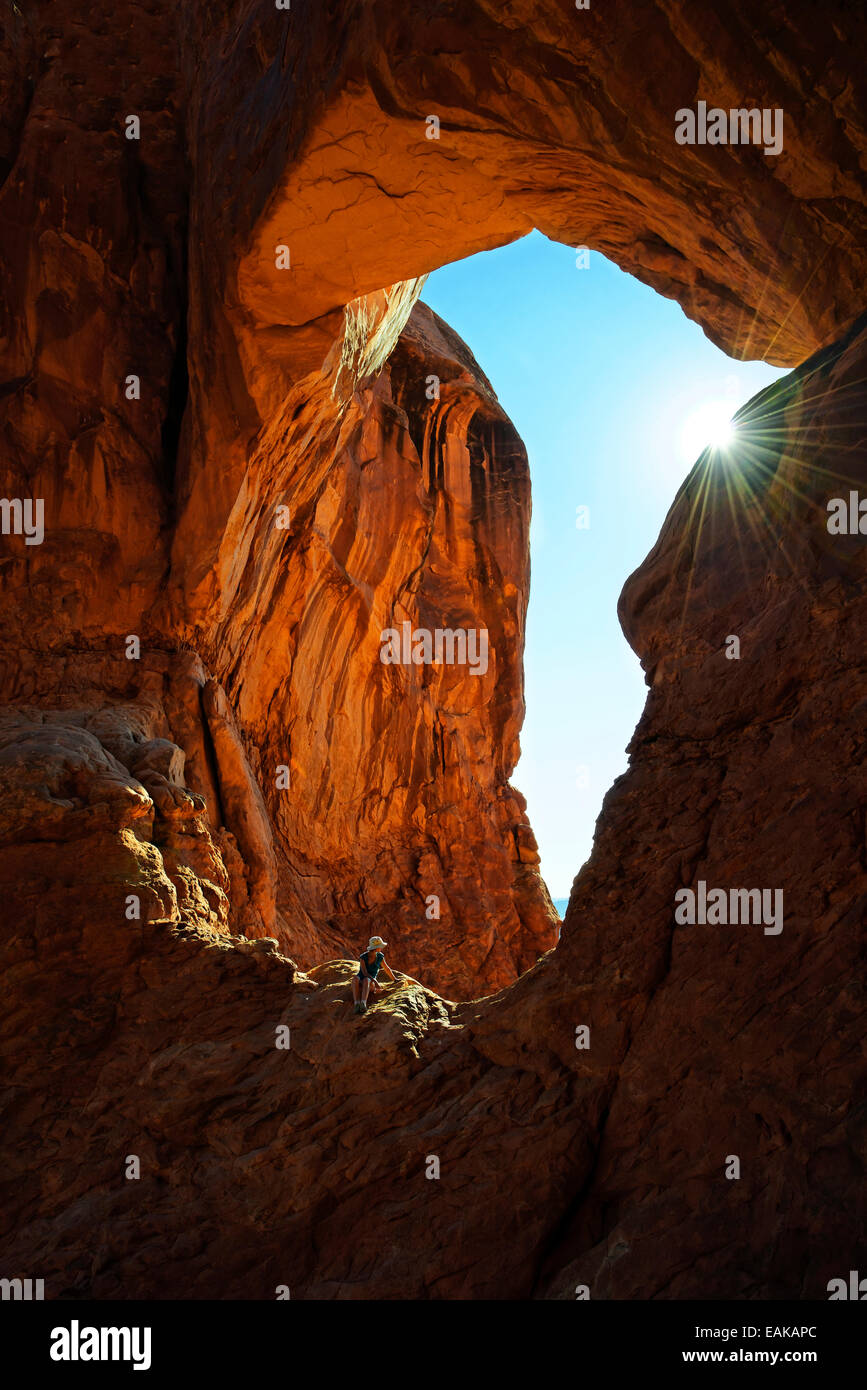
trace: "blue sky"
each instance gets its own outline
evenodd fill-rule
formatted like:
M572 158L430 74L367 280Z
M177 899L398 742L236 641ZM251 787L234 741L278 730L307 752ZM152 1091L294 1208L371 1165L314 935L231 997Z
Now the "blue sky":
M587 268L578 268L576 252L534 233L518 242L441 268L430 276L421 297L465 339L522 437L529 456L532 483L531 586L525 659L527 713L521 740L522 755L511 782L523 792L542 856L541 870L555 899L568 896L574 876L588 856L604 792L628 764L625 751L647 694L643 674L619 627L615 605L624 582L652 547L679 485L700 453L715 416L726 417L783 372L763 363L736 363L713 345L681 309L592 251ZM576 508L589 507L589 527L576 529Z

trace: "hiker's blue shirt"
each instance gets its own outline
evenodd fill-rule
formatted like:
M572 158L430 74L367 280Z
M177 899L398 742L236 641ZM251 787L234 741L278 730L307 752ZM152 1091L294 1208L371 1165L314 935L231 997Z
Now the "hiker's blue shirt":
M360 964L359 975L363 979L365 968L370 978L376 979L380 966L384 960L384 953L377 951L375 961L371 965L367 960L368 952L362 953L359 959L364 968L363 970Z

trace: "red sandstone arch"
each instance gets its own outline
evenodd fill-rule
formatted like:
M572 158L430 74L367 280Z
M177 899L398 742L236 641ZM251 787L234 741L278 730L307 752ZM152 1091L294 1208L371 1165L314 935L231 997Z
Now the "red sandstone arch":
M683 6L457 5L404 13L359 1L280 13L261 6L152 7L126 35L96 4L67 22L18 15L7 32L2 192L6 492L19 496L35 477L50 503L51 537L36 556L12 551L2 573L4 630L16 647L2 674L14 783L1 867L21 933L9 941L16 985L69 1035L80 1067L69 1082L68 1051L42 1059L43 1092L12 1135L46 1150L45 1167L21 1174L9 1253L77 1291L251 1295L250 1276L302 1286L308 1297L343 1296L357 1280L378 1296L565 1296L581 1280L599 1297L813 1297L858 1254L857 978L865 894L860 776L864 564L856 547L829 550L820 522L828 471L862 483L864 166L863 20L847 6ZM209 906L260 931L276 889L302 951L335 950L389 900L410 943L399 891L446 880L468 922L474 881L490 888L467 937L467 964L492 987L533 961L549 928L522 808L505 789L521 712L520 644L526 565L526 459L466 349L424 314L413 319L384 373L373 372L404 325L411 289L384 294L447 259L509 240L531 227L597 248L681 303L728 351L793 364L836 339L770 406L779 447L756 498L740 500L744 555L726 549L727 501L694 478L681 493L656 549L626 590L622 618L654 677L628 775L608 794L594 856L576 889L562 945L496 998L456 1007L412 989L373 1036L330 1045L341 970L290 986L300 1065L279 1072L263 1038L285 1006L291 970L268 946L198 929ZM512 663L452 747L441 783L427 776L441 704L419 690L390 742L378 686L351 667L429 535L457 574L485 553L503 581L501 604L485 582L469 595L510 632ZM784 882L796 912L775 956L756 938L685 943L671 933L672 889L697 873ZM700 98L785 109L785 154L676 147L673 111ZM154 1136L170 1179L151 1194L166 1236L162 1275L144 1260L104 1159L143 1131ZM745 631L758 657L750 683L724 688L710 625ZM435 438L419 412L414 383L432 354L447 386ZM118 885L143 884L154 926L139 933L114 921ZM433 1135L449 1158L434 1205L411 1184ZM389 1081L375 1104L346 1081L370 1051ZM383 1256L366 1196L372 1182L389 1203L396 1241ZM175 744L184 750L213 823L172 780ZM270 772L297 750L295 809L275 800ZM406 540L407 569L362 524L366 509ZM399 750L408 788L386 763L352 761L372 738ZM50 1167L57 1111L75 1154L76 1178ZM485 508L467 485L471 430L485 449ZM262 524L285 498L300 521L289 547ZM737 1145L751 1178L736 1190L720 1180L724 1152ZM91 1248L99 1222L114 1230L118 1275ZM366 1166L337 1137L372 1128L378 1137ZM126 403L120 384L138 365L147 385L140 411ZM150 655L132 674L119 643L139 630ZM120 133L127 109L142 113L142 148L128 149ZM50 775L17 754L23 741L51 748ZM33 1089L31 1058L13 1031L14 1074ZM274 279L275 241L290 244L292 277ZM158 807L159 844L134 834ZM504 489L522 498L507 524L497 500ZM586 1021L594 1046L578 1055L573 1028ZM168 927L173 909L198 926L188 937ZM441 141L423 137L430 110L442 116ZM207 1258L175 1238L196 1226ZM703 503L719 524L696 534ZM480 922L495 922L477 962ZM208 1177L190 1181L190 1149Z

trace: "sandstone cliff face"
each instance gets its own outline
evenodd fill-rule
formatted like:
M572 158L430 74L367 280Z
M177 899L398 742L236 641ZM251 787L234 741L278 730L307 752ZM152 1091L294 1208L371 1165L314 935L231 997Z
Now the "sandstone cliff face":
M268 334L226 315L219 264L186 180L176 43L169 13L138 19L148 64L127 81L123 46L95 22L85 33L16 16L7 35L7 80L24 122L8 136L10 170L0 197L0 229L6 250L2 484L5 497L42 499L46 537L38 546L4 535L2 614L10 651L0 681L0 701L28 700L52 719L70 709L81 719L135 698L145 678L183 653L201 669L179 696L205 781L193 782L214 844L230 836L235 931L273 935L305 963L357 951L374 929L387 937L400 964L457 998L482 995L511 981L556 939L556 915L537 872L538 856L521 797L509 787L523 711L521 658L528 585L529 478L524 449L467 349L420 305L389 370L381 371L413 307L422 281L367 295L338 310L311 366L298 342L275 364ZM402 624L487 630L492 650L485 675L468 678L467 668L388 668L380 660L380 632ZM134 717L171 730L171 711L153 708ZM438 401L424 394L432 372L442 381ZM139 120L139 139L126 140L127 117ZM141 646L124 671L130 635Z
M481 1003L449 1004L412 981L388 988L365 1019L352 1018L348 961L298 973L272 942L224 935L216 894L213 920L190 908L172 925L169 882L150 922L121 922L93 886L109 875L126 887L151 848L140 831L120 841L115 825L141 826L145 796L74 719L42 721L39 735L79 780L55 788L51 840L76 846L59 864L68 881L14 907L2 946L15 1006L3 1019L3 1046L16 1099L7 1101L3 1255L9 1266L40 1269L53 1296L267 1298L288 1284L294 1298L411 1297L571 1297L580 1283L595 1297L824 1298L827 1280L856 1265L863 1227L863 926L867 886L863 760L865 562L859 538L828 535L826 496L867 486L863 431L867 322L836 351L818 358L746 408L742 441L727 473L698 466L676 499L657 548L625 588L621 617L653 681L628 770L607 796L592 858L576 881L561 942L509 989ZM696 882L775 886L785 891L784 931L772 937L758 927L673 926L674 892ZM0 857L5 895L14 892L40 833L23 820L45 772L33 756L16 771L24 850L8 842ZM201 880L211 852L205 835L194 838L195 805L177 808L176 843ZM123 733L101 724L98 737L123 752ZM741 661L725 661L726 636L740 634ZM142 1159L141 1181L124 1180L127 1154ZM724 1177L730 1154L743 1165L739 1182ZM590 1048L575 1049L577 1027L590 1027ZM440 1179L427 1180L431 1156L440 1160ZM175 807L149 780L156 805ZM289 1049L276 1046L280 1026L289 1028ZM94 911L68 896L93 893Z
M335 354L334 370L306 401L297 391L258 449L254 484L239 498L229 587L234 597L213 637L198 643L206 662L146 612L123 633L108 593L88 595L88 630L63 642L69 610L56 611L49 598L64 558L63 539L55 536L42 583L45 617L19 636L19 657L8 661L3 682L11 754L25 767L34 720L123 732L103 744L123 775L134 775L153 737L159 736L171 785L194 793L197 823L217 854L216 879L235 880L233 931L275 937L307 965L336 954L356 954L374 929L389 940L394 960L454 997L476 997L510 982L556 941L557 917L538 872L538 854L521 795L509 786L523 713L521 652L528 590L529 475L524 448L466 347L428 309L418 304L386 371L341 412L332 395L352 363ZM486 646L475 665L386 665L381 658L383 633L410 628L484 631ZM28 594L29 554L25 537L9 537L8 594ZM226 676L234 702L215 676L231 651L239 654ZM99 603L104 604L104 634L93 633ZM51 775L67 776L63 757ZM218 847L231 843L231 865Z
M860 1031L867 808L861 783L864 560L860 537L829 536L824 503L865 480L864 178L863 19L847 7L679 7L464 6L404 16L384 1L285 13L250 4L135 10L125 32L99 4L59 17L11 10L4 21L0 165L2 494L45 501L45 540L3 534L0 570L0 865L5 925L3 1264L45 1276L49 1297L271 1297L278 1282L298 1297L571 1297L580 1282L596 1297L823 1297L827 1279L855 1266L863 1220ZM444 260L507 241L532 227L600 249L679 302L727 350L793 365L827 347L749 409L729 472L699 465L676 499L656 549L625 588L620 617L652 687L627 772L606 797L592 858L576 882L560 947L522 799L510 786L523 710L521 660L528 577L529 478L524 450L467 347L417 300L423 274ZM673 112L698 100L785 108L784 153L675 145ZM783 889L785 930L673 926L674 892L695 882ZM487 672L382 664L381 631L402 624L486 629L492 652ZM374 929L412 976L359 1021L350 1016L347 955ZM125 1180L127 1154L142 1158L141 1181ZM723 1177L729 1154L742 1161L740 1182Z
M216 666L223 651L244 651L243 668L230 682L283 852L282 912L305 925L310 947L289 928L281 939L308 964L320 958L314 922L325 920L330 932L326 957L338 941L349 955L374 929L390 941L396 961L455 998L483 994L510 981L555 942L556 918L537 871L538 855L520 796L509 787L523 714L521 657L528 586L529 475L524 449L466 348L426 308L417 305L384 374L325 432L330 401L324 390L301 405L298 391L258 449L255 487L245 494L232 580L236 597L206 655ZM382 634L409 629L483 630L488 644L486 667L384 665ZM275 507L285 503L293 516L290 533L275 529ZM279 766L288 769L289 788L276 787ZM348 357L342 356L330 381L338 385Z

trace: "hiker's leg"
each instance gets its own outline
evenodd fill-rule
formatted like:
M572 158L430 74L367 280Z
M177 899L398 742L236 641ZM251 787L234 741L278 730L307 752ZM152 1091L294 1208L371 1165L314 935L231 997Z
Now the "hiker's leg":
M367 1003L370 986L370 979L366 977L361 983L361 997L364 1002Z
M359 1000L359 978L357 975L353 979L352 987L354 1000L357 1004Z

